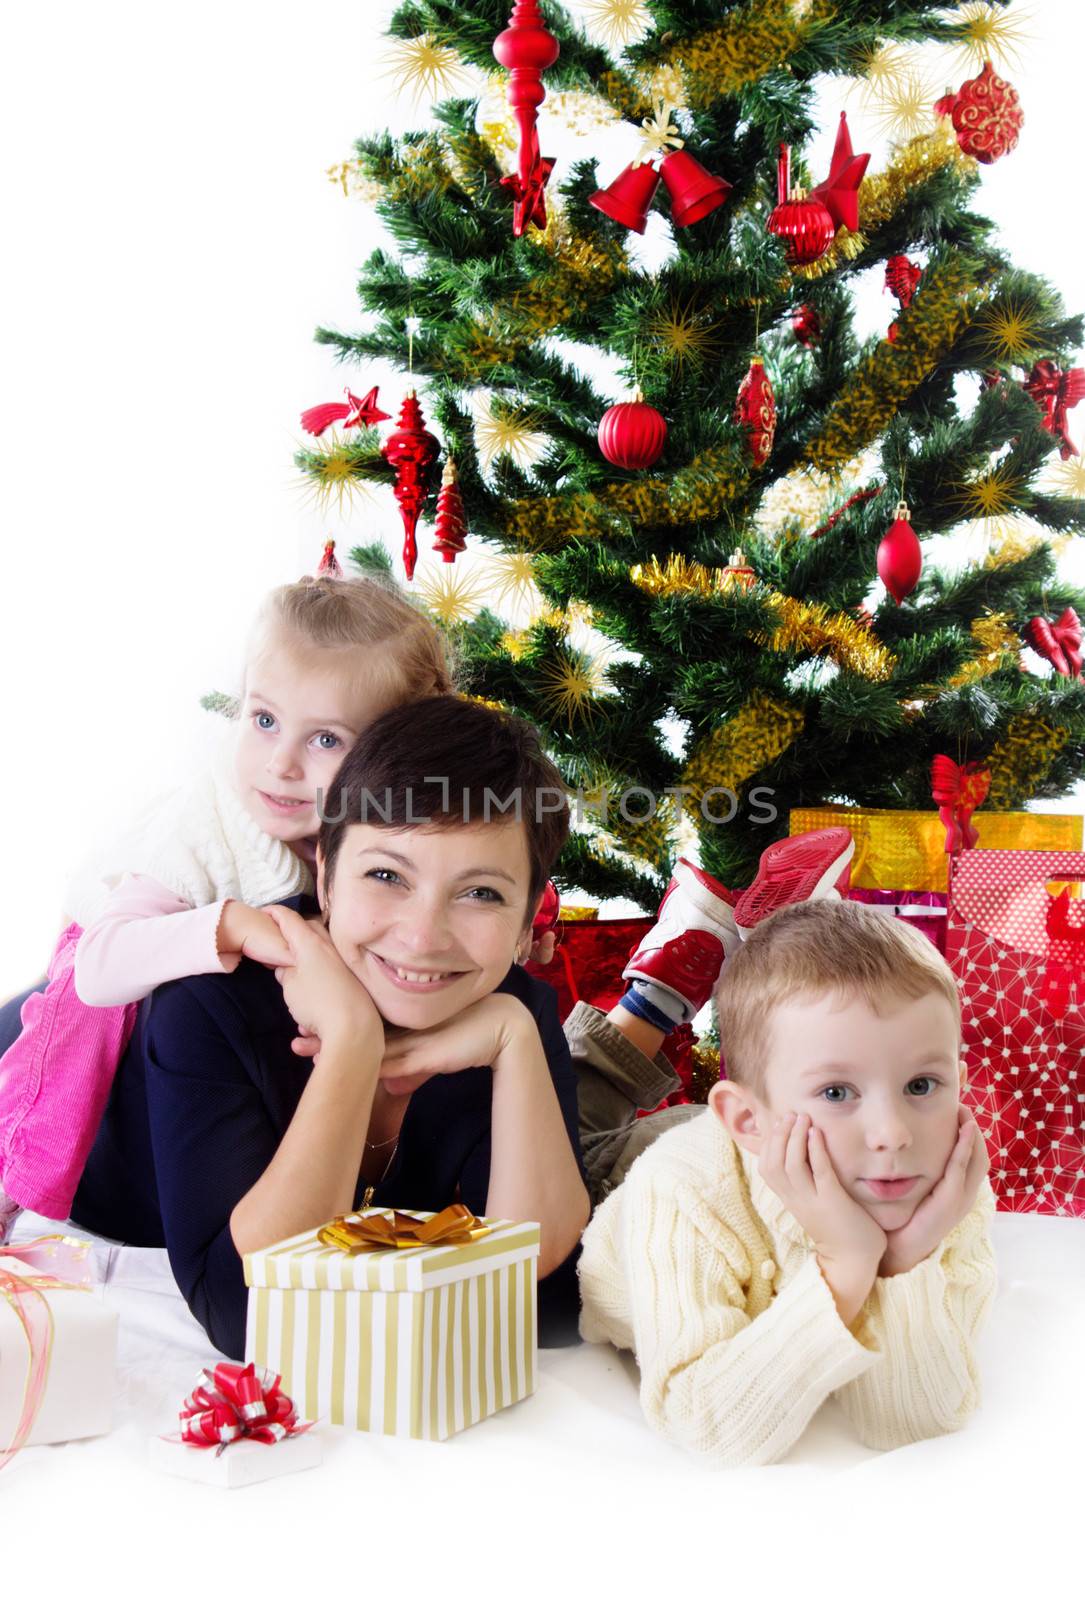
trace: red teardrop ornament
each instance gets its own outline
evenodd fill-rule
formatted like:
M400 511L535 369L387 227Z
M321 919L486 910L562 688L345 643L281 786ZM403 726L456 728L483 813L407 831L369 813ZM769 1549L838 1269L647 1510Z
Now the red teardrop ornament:
M879 545L877 553L877 574L898 606L916 588L922 568L922 555L919 541L909 521L909 508L903 500L897 504L896 518Z

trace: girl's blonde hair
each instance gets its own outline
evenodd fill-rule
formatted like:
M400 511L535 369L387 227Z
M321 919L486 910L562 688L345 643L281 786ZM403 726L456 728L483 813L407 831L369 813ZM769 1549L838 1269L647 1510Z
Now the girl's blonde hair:
M727 957L716 993L721 1051L728 1079L748 1087L762 1102L767 1102L765 1081L774 1010L793 1001L833 994L843 997L860 997L876 1012L887 1000L918 999L929 993L940 994L951 1008L960 1033L960 1006L957 986L948 964L925 934L865 905L825 899L796 904L777 911L756 926L735 954Z
M366 697L376 702L381 710L415 699L453 691L453 676L442 638L434 624L404 596L379 580L368 578L306 577L273 590L261 605L250 638L250 655L256 642L273 633L283 637L287 647L311 658L315 653L332 652L342 659L337 664Z

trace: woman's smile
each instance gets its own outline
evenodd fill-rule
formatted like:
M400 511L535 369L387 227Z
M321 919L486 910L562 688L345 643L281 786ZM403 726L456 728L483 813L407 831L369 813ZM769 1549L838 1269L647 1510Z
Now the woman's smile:
M400 990L414 992L444 990L460 978L466 975L463 970L417 968L392 962L375 951L369 949L366 953L372 959L383 978Z

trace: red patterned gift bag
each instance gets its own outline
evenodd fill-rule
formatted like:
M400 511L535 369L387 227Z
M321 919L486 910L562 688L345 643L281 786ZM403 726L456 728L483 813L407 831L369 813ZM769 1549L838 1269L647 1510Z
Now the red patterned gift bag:
M1085 1216L1085 903L1056 888L1085 878L1085 852L970 850L956 858L951 875L946 955L958 981L962 998L963 1052L969 1079L964 1096L984 1135L991 1158L990 1178L1000 1210Z

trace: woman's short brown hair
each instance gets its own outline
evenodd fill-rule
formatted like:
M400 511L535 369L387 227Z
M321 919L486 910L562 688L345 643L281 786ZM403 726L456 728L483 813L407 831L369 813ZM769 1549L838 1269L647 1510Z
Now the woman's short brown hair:
M729 1080L747 1086L763 1103L767 1101L765 1080L774 1010L792 1001L834 993L844 997L860 996L877 1012L888 997L918 999L931 992L944 996L961 1028L958 990L949 966L924 933L860 903L826 899L789 906L772 914L755 927L736 953L726 959L716 995L721 1051Z
M420 826L442 827L508 819L524 823L530 866L527 918L531 916L569 833L568 793L559 771L543 751L537 730L523 719L455 695L437 695L389 710L364 730L348 752L320 808L322 818L318 843L324 861L325 881L330 886L347 828L359 822L395 828Z

